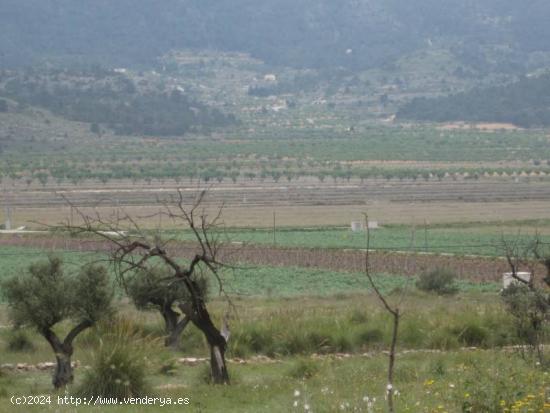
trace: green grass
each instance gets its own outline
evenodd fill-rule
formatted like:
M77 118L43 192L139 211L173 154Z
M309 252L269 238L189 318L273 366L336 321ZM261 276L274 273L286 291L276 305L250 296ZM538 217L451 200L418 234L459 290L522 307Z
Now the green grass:
M229 356L245 357L260 354L276 357L321 353L377 351L387 347L391 339L391 326L390 319L373 294L357 293L322 297L266 298L252 298L232 297L231 339L229 345ZM404 315L401 322L399 346L403 349L428 349L445 350L468 346L488 348L517 344L520 340L513 334L513 321L504 311L498 295L485 293L461 293L454 297L441 297L412 291L402 296L398 292L387 296L391 303L400 303ZM33 347L33 351L8 351L13 335L9 329L0 329L0 347L3 351L3 362L18 363L35 363L52 359L53 355L45 340L32 330L26 330L25 334ZM154 311L140 312L123 301L119 301L117 306L121 315L132 322L139 334L150 338L154 342L161 343L164 334L160 314ZM109 330L109 325L100 326L87 331L77 338L75 358L86 364L92 360L94 349L100 342L99 338ZM189 326L182 339L182 347L185 354L193 356L208 354L203 337L195 327ZM208 305L217 324L228 308L226 300L214 299ZM69 329L72 323L64 323L55 327L61 335ZM6 326L9 320L1 320Z
M120 303L119 310L147 338L139 352L147 355L147 383L152 389L150 395L160 397L190 397L191 403L186 409L197 412L280 412L303 411L306 402L314 412L366 411L366 397L376 398L373 412L383 412L387 359L380 351L388 348L391 335L391 322L373 294L339 294L325 297L262 297L252 298L232 297L236 318L230 319L231 333L227 357L250 357L258 353L276 357L275 363L228 364L233 384L225 388L204 384L205 366L183 366L175 360L183 355L207 356L208 352L201 334L191 325L185 332L182 343L184 352L173 352L163 347L160 315L153 312L138 312L127 304ZM453 297L442 297L411 291L402 303L403 315L397 349L408 353L398 355L394 386L400 393L396 400L398 412L460 412L464 402L500 404L503 399L507 406L519 399L532 405L544 402L549 377L531 361L525 361L516 353L500 350L500 346L518 343L513 334L513 322L503 311L498 295L478 292L461 293ZM51 389L50 372L3 372L0 376L0 412L88 412L159 412L160 406L73 407L57 406L57 394ZM34 351L21 352L5 351L10 332L0 328L0 346L3 363L35 363L52 360L53 355L45 340L32 331L26 332L34 345ZM109 331L101 327L84 332L76 339L74 359L86 366L92 363L102 336ZM9 396L50 394L55 402L50 406L11 406ZM217 324L227 308L224 300L216 299L208 304ZM80 366L76 371L76 382L67 391L71 396L82 383L85 370ZM473 345L487 350L459 351L459 347ZM409 352L411 349L435 349L443 352ZM161 411L181 411L182 407L164 406ZM400 294L394 293L388 297L393 302L400 300ZM340 358L334 352L351 352L349 357ZM313 353L326 355L313 358ZM165 365L171 366L167 375ZM293 408L295 400L300 406Z
M201 377L203 368L178 366L173 376L151 374L150 381L156 386L152 395L163 397L189 397L190 406L128 406L92 407L57 406L57 397L65 394L53 394L48 384L49 378L46 373L12 374L0 379L4 397L0 397L0 411L7 412L179 412L225 412L234 413L281 412L305 412L305 404L310 405L310 411L323 413L346 412L367 412L368 399L377 399L372 405L372 412L385 412L384 394L386 383L385 370L387 359L381 355L372 358L358 357L339 359L311 360L311 364L315 366L315 374L306 380L293 377L292 373L300 360L286 359L274 364L231 365L234 382L231 386L209 386L202 383ZM420 353L400 356L397 361L395 388L400 392L395 401L397 412L462 412L463 403L482 402L495 407L495 413L519 400L525 400L526 407L519 412L542 411L549 379L542 371L532 368L518 357L502 352L475 351L428 355ZM7 395L23 395L28 394L52 394L52 404L48 406L12 406Z
M502 256L504 252L502 245L502 239L510 241L516 240L523 243L531 241L537 230L548 229L548 223L542 222L541 224L531 223L527 225L503 224L443 225L413 228L409 226L395 225L385 226L371 231L370 248L375 249L393 251L412 251L411 242L413 229L415 233L414 249L420 252L482 255L491 256ZM242 242L250 244L274 245L282 247L360 249L365 248L366 244L365 232L353 232L348 228L320 228L307 229L293 228L284 228L276 229L274 242L273 229L226 229L223 233L221 239L230 242ZM173 236L180 239L193 240L192 233L179 232ZM550 235L540 235L541 241L550 243Z

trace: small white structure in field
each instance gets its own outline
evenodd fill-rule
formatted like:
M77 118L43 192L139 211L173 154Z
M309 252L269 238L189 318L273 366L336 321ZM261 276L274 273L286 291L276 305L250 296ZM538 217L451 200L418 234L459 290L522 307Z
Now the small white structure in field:
M269 82L273 82L277 81L277 78L275 74L266 74L264 77L264 81Z
M352 221L351 224L351 228L352 232L356 232L365 231L365 223L362 221ZM378 229L379 225L378 221L368 221L367 224L368 229Z
M368 229L377 229L379 228L379 224L378 221L368 221L367 226L368 224Z
M364 223L360 221L352 221L351 224L351 231L354 232L359 232L364 230Z
M503 285L503 289L507 289L510 285L515 284L520 284L520 281L514 277L512 272L508 272L503 274L502 279ZM531 273L529 272L516 272L516 277L528 283L531 279Z

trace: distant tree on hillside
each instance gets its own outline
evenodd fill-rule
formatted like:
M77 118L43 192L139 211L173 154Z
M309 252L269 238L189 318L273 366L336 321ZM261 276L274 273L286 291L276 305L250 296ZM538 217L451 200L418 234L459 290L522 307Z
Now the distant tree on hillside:
M550 75L546 74L535 78L522 78L518 81L509 85L473 90L448 96L433 98L416 98L401 107L397 114L397 119L411 119L425 121L445 122L454 121L511 123L523 127L550 127Z
M99 125L96 123L92 123L90 126L90 132L94 134L99 135L101 134L101 131Z

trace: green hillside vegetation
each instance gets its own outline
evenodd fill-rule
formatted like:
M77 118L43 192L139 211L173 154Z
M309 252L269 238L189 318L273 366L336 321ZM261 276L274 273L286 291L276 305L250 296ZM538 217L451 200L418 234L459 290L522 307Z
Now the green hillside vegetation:
M513 84L482 89L477 89L445 97L431 98L416 98L401 108L396 115L400 119L410 119L426 121L446 122L451 121L486 122L496 122L511 123L523 127L550 127L550 73L537 77L524 77Z
M43 71L27 70L23 72L4 72L0 77L0 94L19 102L19 108L31 105L47 109L53 113L70 120L91 123L90 131L96 134L101 134L100 124L107 127L117 134L132 135L138 134L166 136L180 136L190 132L208 133L214 128L236 123L235 117L203 104L188 96L183 89L176 86L168 86L162 82L158 85L142 80L136 85L133 80L124 74L98 68L87 70L59 70Z
M493 0L456 2L452 0L423 0L412 3L405 0L375 0L360 2L349 0L337 2L327 0L271 1L226 0L218 1L190 0L168 0L161 3L152 0L86 1L76 3L69 0L5 0L2 5L3 12L0 18L3 34L0 43L3 58L1 64L6 66L25 65L46 58L59 60L74 59L82 62L147 63L170 50L188 48L247 52L273 65L309 67L345 67L353 69L389 65L401 56L439 39L443 39L460 59L481 68L491 68L503 71L516 70L526 64L525 56L532 51L548 51L550 31L546 22L550 7L546 2L532 2L528 8L513 0ZM498 50L496 62L486 54L486 47Z

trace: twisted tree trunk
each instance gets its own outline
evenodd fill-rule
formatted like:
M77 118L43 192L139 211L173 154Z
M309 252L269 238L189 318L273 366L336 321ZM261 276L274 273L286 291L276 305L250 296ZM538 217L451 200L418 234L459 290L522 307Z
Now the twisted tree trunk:
M225 353L227 345L228 334L223 334L213 323L206 307L202 299L198 299L193 304L189 304L182 309L195 326L204 334L210 348L210 356L211 378L213 384L229 384L230 380L225 359Z
M190 321L189 317L184 314L180 320L180 314L173 310L170 306L165 306L161 311L163 317L165 322L165 328L167 336L165 338L165 346L177 349L179 345L181 335Z
M195 320L193 320L194 324L202 331L206 338L210 348L210 361L212 384L229 384L230 381L225 359L225 353L227 344L225 339L217 328L213 324L207 311L205 308L203 313Z
M72 352L72 347L70 352L56 352L56 360L57 364L54 373L52 381L54 388L58 389L63 387L73 382L74 378L73 369L71 362Z
M55 389L61 388L72 382L74 378L73 369L71 362L73 351L72 343L63 343L51 329L45 329L42 333L54 351L56 359L56 367L53 375L52 382Z
M73 367L71 361L74 349L72 344L74 340L79 333L92 326L92 322L86 319L74 327L68 334L63 342L58 337L50 328L44 328L41 332L52 348L55 354L57 364L53 375L52 382L55 389L61 388L71 383L74 379Z

